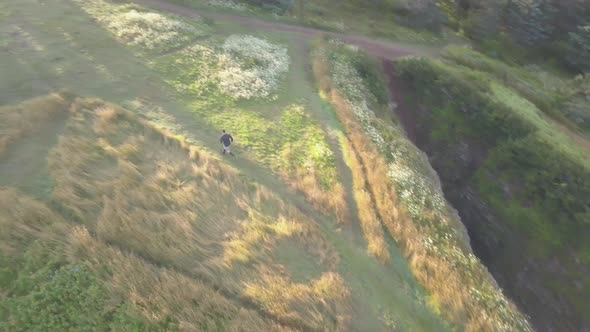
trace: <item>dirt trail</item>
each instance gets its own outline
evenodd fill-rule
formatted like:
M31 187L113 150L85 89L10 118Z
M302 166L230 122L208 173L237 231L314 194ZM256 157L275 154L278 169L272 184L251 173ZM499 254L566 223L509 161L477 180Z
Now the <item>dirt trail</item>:
M278 31L301 35L310 39L319 35L326 35L340 39L349 44L355 45L361 48L371 55L383 59L393 59L409 55L414 55L427 54L428 52L417 47L390 42L382 41L363 36L338 33L331 32L319 29L282 23L271 22L256 18L236 15L214 13L202 11L187 6L171 3L165 0L133 0L133 2L140 4L162 11L166 11L181 16L189 18L197 18L202 16L206 16L216 20L236 22L245 27L271 31Z

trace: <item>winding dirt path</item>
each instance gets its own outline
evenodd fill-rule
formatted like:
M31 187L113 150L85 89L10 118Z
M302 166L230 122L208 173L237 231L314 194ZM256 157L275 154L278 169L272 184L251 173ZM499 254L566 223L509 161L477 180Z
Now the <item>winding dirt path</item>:
M237 15L214 13L198 10L194 8L169 2L165 0L131 0L134 2L157 10L169 12L181 16L189 18L196 18L204 16L217 20L234 22L246 27L270 31L279 31L299 35L310 39L319 35L326 35L337 38L349 44L355 45L364 50L371 55L383 59L394 59L405 56L412 55L427 55L436 51L432 49L421 49L420 47L385 41L378 40L363 36L330 32L320 29L307 27L275 22L271 22L256 18Z

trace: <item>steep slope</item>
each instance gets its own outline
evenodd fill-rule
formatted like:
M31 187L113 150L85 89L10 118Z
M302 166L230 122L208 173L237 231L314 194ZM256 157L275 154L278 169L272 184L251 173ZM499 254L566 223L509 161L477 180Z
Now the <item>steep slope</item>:
M418 146L425 151L441 178L446 195L457 209L470 232L472 245L503 288L530 317L539 330L582 330L588 327L586 314L588 294L588 231L590 150L583 129L569 122L567 105L559 109L552 105L557 88L560 100L566 98L569 83L579 85L579 81L550 83L541 71L528 72L520 68L512 67L469 50L451 49L447 55L448 62L435 62L425 59L409 59L394 63L398 73L392 76L392 89L401 106L398 110L405 126Z
M222 86L206 80L218 78L219 60L195 55L195 50L225 53L224 45L238 47L234 64L248 61L248 53L230 38L238 27L179 21L188 35L173 39L130 39L118 23L132 24L145 9L107 4L86 8L92 18L70 1L55 1L49 9L32 0L2 4L12 17L2 23L2 38L15 34L19 39L7 38L10 54L2 55L3 100L22 100L43 91L63 87L78 93L104 95L129 107L135 114L98 99L77 99L68 95L51 96L2 109L3 120L32 111L41 122L54 104L59 105L57 124L16 135L2 131L3 141L11 142L2 160L2 191L2 274L0 315L3 330L33 329L51 325L59 330L74 328L161 330L245 329L251 330L384 330L394 328L417 330L445 330L448 326L426 303L426 295L409 270L406 261L393 243L385 245L392 260L386 265L368 255L363 235L356 233L354 212L341 213L336 187L342 181L339 172L346 171L327 139L331 124L325 127L321 116L328 114L309 85L294 69L278 74L272 90L249 90L248 82ZM301 40L278 34L245 38L271 52L287 50L293 66L304 67L307 53L297 54ZM217 130L223 125L236 135L238 159L217 158ZM33 165L44 187L13 180L23 160ZM250 101L230 96L241 89L257 93L272 92L269 97L256 97ZM139 18L156 25L172 18L152 12ZM8 128L32 124L24 115ZM100 17L117 17L117 24L106 23ZM203 86L189 85L201 76ZM35 136L47 128L46 140ZM232 67L236 70L251 70L249 66Z
M116 329L137 325L155 328L167 327L187 331L215 329L230 330L239 327L246 330L343 330L386 329L384 317L398 317L394 323L412 329L440 329L444 325L402 289L410 286L388 269L365 256L362 250L336 233L334 225L312 212L302 212L268 188L241 177L236 170L209 156L207 152L162 132L128 112L99 100L77 99L70 102L57 94L38 101L59 103L70 115L65 129L48 157L49 173L55 184L47 204L9 187L2 188L2 255L3 267L2 329L12 330L53 326L57 329L83 328L89 324ZM33 308L62 301L73 309L45 309L37 314ZM88 298L71 296L74 286L90 287ZM384 285L397 288L383 294Z
M191 9L145 0L161 9L172 8L179 16L121 2L57 0L50 7L37 0L22 0L1 5L9 18L0 22L3 49L1 73L4 78L0 95L14 104L44 92L67 88L79 95L96 95L124 106L62 94L41 99L41 105L59 105L60 116L38 136L31 129L1 132L7 148L0 175L3 201L3 229L10 230L0 242L2 274L0 316L4 329L17 330L55 324L56 329L79 328L161 330L428 330L464 329L473 331L530 330L528 322L509 301L471 251L464 228L442 194L436 173L388 116L388 97L376 68L357 48L334 40L313 50L314 65L309 62L310 39L318 30L219 15L204 18ZM365 48L377 56L401 56L413 49L363 38L343 36L344 40ZM2 109L1 116L20 118L10 130L29 122L27 113L43 114L49 107L34 108L34 102ZM222 127L236 136L236 159L220 158L217 139ZM65 311L47 305L65 302L72 305ZM32 164L30 169L17 169L24 159ZM38 173L39 181L27 181L29 172Z
M361 173L360 195L368 191L370 206L364 206L364 210L374 210L376 223L393 237L409 259L413 273L430 294L430 304L448 320L471 331L526 331L531 329L526 317L504 296L487 270L474 255L469 244L469 239L455 210L447 203L440 186L438 178L423 154L406 138L400 125L393 121L385 83L377 68L381 67L358 50L334 41L326 42L319 41L314 54L314 71L324 97L331 102L344 125L346 136L344 142L353 165L353 172ZM376 237L373 231L365 235L370 239Z

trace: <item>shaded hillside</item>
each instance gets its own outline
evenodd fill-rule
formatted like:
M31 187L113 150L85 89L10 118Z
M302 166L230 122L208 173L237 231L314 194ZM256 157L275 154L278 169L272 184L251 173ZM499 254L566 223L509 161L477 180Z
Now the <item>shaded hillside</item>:
M486 58L471 51L455 49L448 54L449 64L425 59L409 59L396 62L395 91L402 105L400 112L417 145L426 152L441 178L446 195L458 210L472 237L471 243L502 286L531 317L540 330L579 330L589 326L585 316L588 282L589 248L585 239L590 235L588 226L590 206L586 197L590 197L590 145L584 129L568 121L564 114L549 108L547 113L535 106L544 98L550 100L553 90L540 88L532 94L526 94L540 73L529 73ZM562 89L568 89L570 83L562 82Z

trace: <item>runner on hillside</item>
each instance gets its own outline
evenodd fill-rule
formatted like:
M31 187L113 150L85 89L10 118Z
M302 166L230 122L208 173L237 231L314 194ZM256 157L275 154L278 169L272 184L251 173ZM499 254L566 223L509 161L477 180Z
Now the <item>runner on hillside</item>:
M234 139L233 138L230 134L226 133L225 129L222 130L222 135L220 139L220 141L223 145L223 149L222 153L224 154L229 153L230 155L235 157L235 155L230 151L230 147Z

